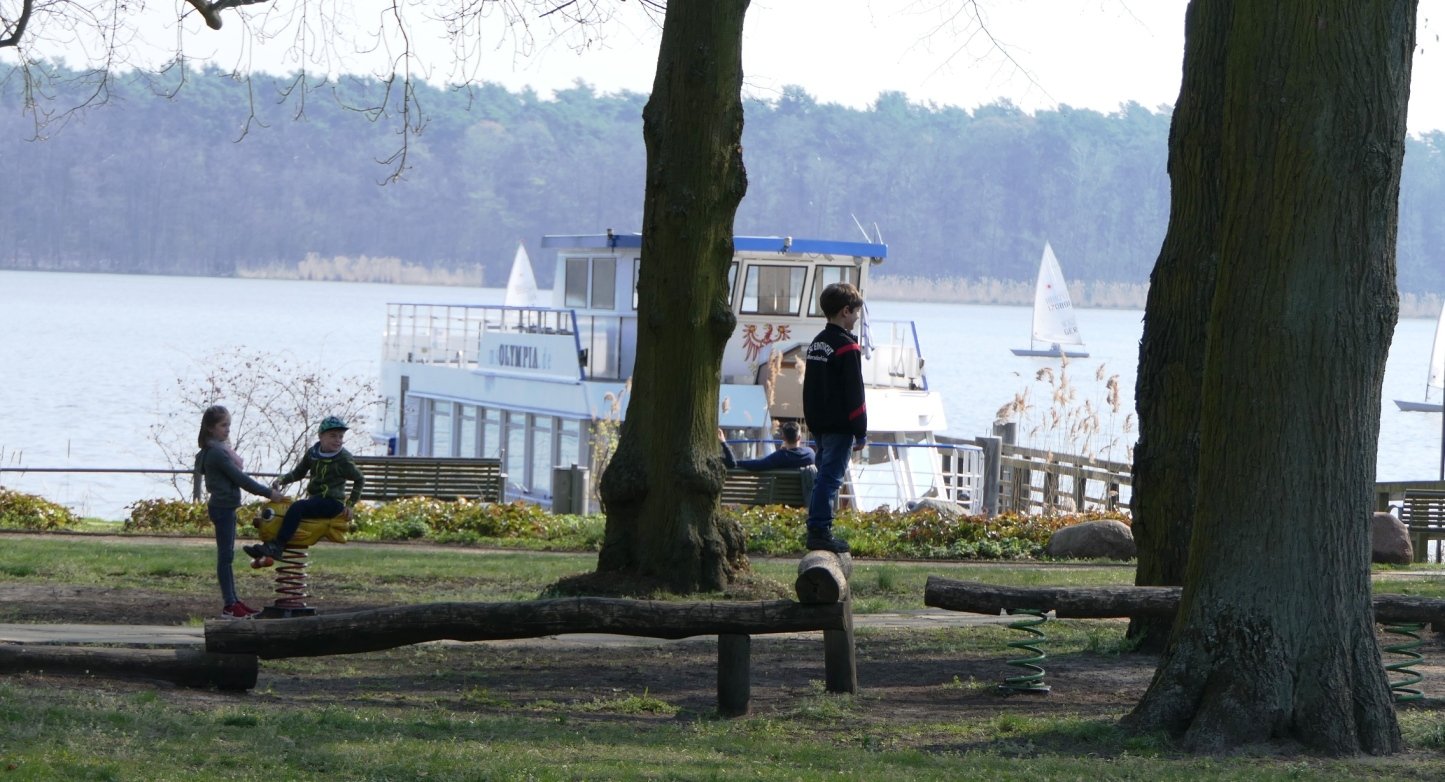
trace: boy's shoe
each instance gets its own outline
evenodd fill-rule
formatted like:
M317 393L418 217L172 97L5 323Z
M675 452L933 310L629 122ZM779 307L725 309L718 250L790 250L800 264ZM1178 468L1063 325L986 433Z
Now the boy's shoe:
M242 547L243 552L254 560L259 560L267 558L279 558L283 552L281 547L272 542L268 542L246 545Z
M830 531L826 532L814 532L810 531L807 535L805 546L809 550L817 550L828 551L838 554L848 553L850 549L846 542L833 536Z
M248 606L243 602L238 600L236 602L224 607L220 618L227 619L250 619L255 615L261 612Z

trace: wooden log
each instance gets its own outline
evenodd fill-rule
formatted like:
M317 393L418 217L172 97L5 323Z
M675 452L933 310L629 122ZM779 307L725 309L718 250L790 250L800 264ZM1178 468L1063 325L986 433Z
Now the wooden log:
M825 675L825 688L827 692L842 693L856 693L858 689L856 651L851 608L851 598L843 602L845 626L841 629L824 629Z
M193 649L138 649L72 646L0 644L0 673L69 673L126 678L141 678L161 680L188 687L214 687L224 690L246 690L254 688L258 674L258 660L254 654L215 654Z
M1182 590L1178 587L1113 586L1107 587L1009 587L930 576L925 586L925 604L931 607L995 615L1010 609L1029 608L1054 612L1058 618L1175 617ZM1384 623L1445 621L1445 599L1416 597L1396 594L1378 594L1372 600L1376 621Z
M718 639L718 711L720 716L730 718L744 716L750 711L750 636L739 634L719 634Z
M929 576L926 583L924 601L927 606L959 611L996 615L1010 609L1028 608L1054 612L1061 618L1147 617L1173 617L1177 610L1180 592L1179 587L1010 587Z
M822 604L843 602L849 599L849 588L848 579L851 575L852 565L851 554L845 553L841 555L828 551L809 551L799 562L795 588L799 602L807 604Z
M571 633L602 633L673 639L702 635L741 634L751 635L841 629L846 625L844 605L804 605L790 601L676 603L591 597L574 598L498 603L435 603L285 619L238 622L209 621L205 626L206 649L211 652L257 654L263 659L367 652L438 640L477 641L543 637Z

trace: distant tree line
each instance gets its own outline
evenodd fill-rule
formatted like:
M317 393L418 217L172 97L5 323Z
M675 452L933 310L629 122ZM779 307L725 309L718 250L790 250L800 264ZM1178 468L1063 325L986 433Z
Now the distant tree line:
M383 185L401 141L395 122L375 115L381 82L347 78L301 100L286 78L258 77L248 84L218 70L190 72L178 91L171 74L135 74L112 82L104 103L38 127L13 79L0 69L0 163L10 184L0 206L0 268L223 275L259 268L294 267L309 258L382 258L474 279L478 266L487 285L502 284L518 240L538 259L541 235L640 229L644 163L640 116L647 97L637 93L599 94L582 82L550 99L490 84L458 90L417 85L427 125L409 141L404 179ZM1165 168L1170 112L1128 103L1112 114L1066 107L1029 114L1004 101L970 110L909 102L902 93L883 93L866 111L818 102L799 87L789 87L776 100L747 102L743 146L750 184L735 225L739 233L861 240L855 218L890 245L890 257L880 272L917 279L1031 280L1045 239L1052 243L1071 281L1144 284L1157 256L1167 221L1169 183ZM1409 139L1403 173L1398 264L1402 292L1445 292L1445 265L1432 260L1445 242L1445 133ZM53 112L85 101L83 92L67 93L63 78L41 107ZM537 263L539 283L550 285L551 264Z

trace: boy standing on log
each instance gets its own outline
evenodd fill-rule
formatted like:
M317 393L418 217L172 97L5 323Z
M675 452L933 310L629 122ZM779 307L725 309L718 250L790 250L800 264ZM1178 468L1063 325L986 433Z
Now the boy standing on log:
M806 547L811 550L824 550L842 554L849 551L848 544L833 536L834 506L851 453L866 446L867 420L860 346L852 330L860 316L863 300L858 288L848 283L832 283L821 292L819 303L828 323L807 348L803 396L805 421L818 446L816 465L818 471L808 509Z

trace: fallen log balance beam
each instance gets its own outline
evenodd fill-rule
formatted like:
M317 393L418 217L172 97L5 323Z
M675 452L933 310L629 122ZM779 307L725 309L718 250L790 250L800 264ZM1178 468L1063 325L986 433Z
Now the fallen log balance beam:
M130 649L98 647L4 644L0 646L0 673L64 673L161 680L188 687L215 687L222 690L249 690L255 686L258 674L258 660L254 654L219 654L190 649Z
M582 597L498 603L435 603L285 619L242 622L208 621L205 626L206 650L213 653L254 654L264 659L370 652L437 640L478 641L532 638L571 633L601 633L670 639L704 635L745 635L845 629L844 604L806 605L785 600L742 603L706 602L676 603L608 598Z
M1122 586L1090 587L1010 587L929 576L925 589L925 602L927 606L950 610L995 615L1011 609L1026 608L1053 612L1060 618L1175 617L1182 589L1178 587ZM1380 594L1373 597L1374 614L1378 623L1445 622L1445 599L1415 597L1395 594Z

